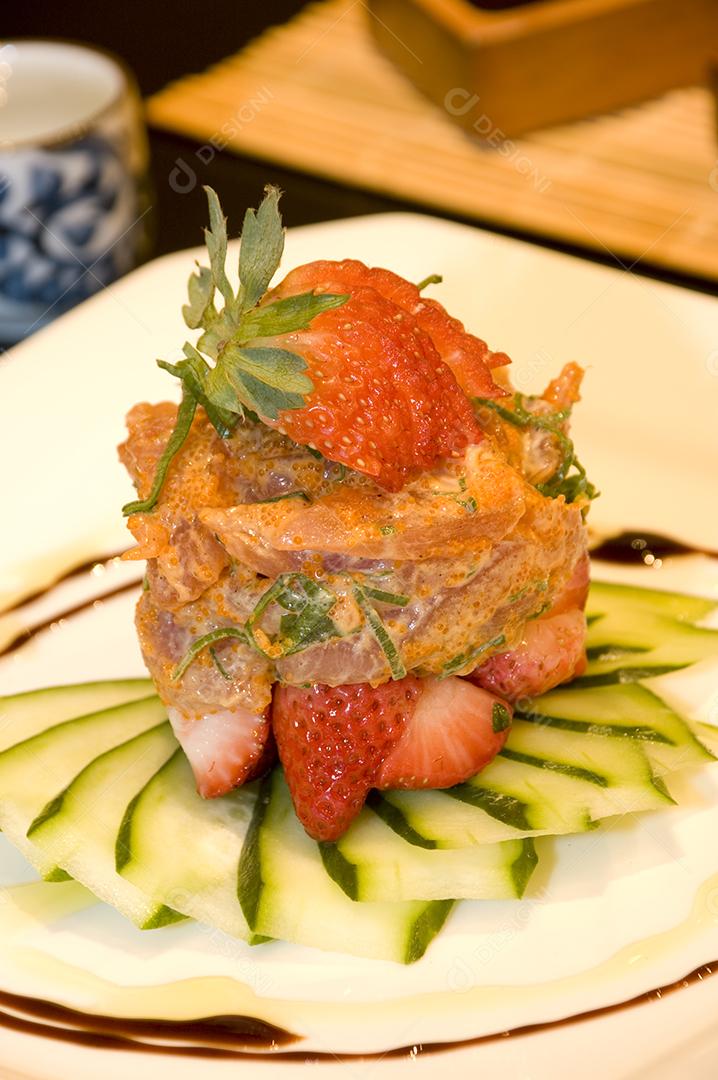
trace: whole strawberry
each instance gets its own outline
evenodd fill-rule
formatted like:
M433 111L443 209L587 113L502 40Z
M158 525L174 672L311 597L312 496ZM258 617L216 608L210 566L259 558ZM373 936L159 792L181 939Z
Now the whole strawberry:
M409 676L398 682L387 683L375 688L367 684L330 687L317 685L307 689L278 686L274 694L272 723L279 754L297 814L309 835L318 840L334 840L343 834L362 808L382 764L397 743L414 708L422 680Z

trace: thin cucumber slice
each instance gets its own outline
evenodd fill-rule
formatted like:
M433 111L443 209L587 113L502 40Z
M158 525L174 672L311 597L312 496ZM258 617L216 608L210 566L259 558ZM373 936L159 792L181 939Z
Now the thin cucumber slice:
M511 761L531 766L536 770L535 788L542 798L549 775L583 786L575 790L574 798L583 800L592 820L615 815L659 808L673 801L661 780L654 775L648 760L640 745L606 735L593 735L589 745L586 734L554 728L515 718L510 739L496 760ZM481 788L491 784L493 763L474 780Z
M61 793L85 766L105 751L166 720L166 711L159 698L153 696L60 723L0 753L0 828L43 875L55 869L55 862L27 839L27 830L47 804Z
M492 763L469 781L444 791L391 791L372 797L371 806L404 839L419 846L447 849L489 844L513 838L587 831L606 816L661 808L672 801L661 782L656 778L644 751L644 742L613 739L607 734L559 728L516 719L505 749ZM581 692L591 699L597 691Z
M140 928L153 928L184 918L167 906L154 900L115 872L115 849L117 836L128 804L178 747L169 723L164 722L108 751L96 758L77 775L73 781L42 810L28 830L28 837L47 857L92 891L98 898L111 904Z
M128 679L75 684L40 689L0 698L0 752L65 721L153 695L155 691L150 679Z
M586 673L573 682L575 687L597 687L618 682L629 682L677 670L709 657L718 656L718 631L693 625L716 607L715 602L681 594L594 582L591 587L587 608L588 622L587 647L589 663Z
M714 759L714 755L699 740L685 721L653 692L637 683L595 687L590 690L569 687L549 692L533 702L530 713L522 714L526 720L561 731L570 731L588 736L602 735L613 737L620 741L639 743L650 762L654 773L660 775L683 768L703 764Z
M490 844L527 837L585 832L595 826L588 807L583 785L553 774L537 773L535 766L498 758L482 773L465 783L443 791L386 791L372 796L371 806L389 826L407 841L421 847L448 849Z
M690 595L660 590L609 583L593 580L591 584L586 609L589 618L599 615L604 616L609 615L630 621L637 612L645 612L669 617L682 622L695 623L703 619L717 606L714 600Z
M244 917L237 895L237 874L242 845L250 823L257 797L257 784L250 784L219 798L205 800L197 794L191 769L182 751L178 750L144 787L128 807L116 841L116 865L121 876L155 901L244 940L252 940L253 935Z
M263 783L250 830L243 848L239 877L239 896L247 921L256 933L322 949L405 963L418 960L443 925L452 907L452 901L353 902L327 873L317 844L309 838L296 817L282 771L277 768Z
M326 871L352 900L363 901L447 900L452 899L504 899L517 898L522 895L537 861L532 841L528 839L508 840L504 842L451 850L427 849L408 842L400 836L377 814L367 809L353 823L348 832L335 843L321 843L319 847Z

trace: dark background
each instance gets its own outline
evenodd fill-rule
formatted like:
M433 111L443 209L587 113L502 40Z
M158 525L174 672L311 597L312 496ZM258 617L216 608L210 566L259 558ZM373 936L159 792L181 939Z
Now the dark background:
M233 53L270 26L285 22L307 5L307 0L196 0L192 3L172 0L21 0L3 5L0 29L3 38L30 36L63 37L96 44L115 52L132 68L144 96L189 73L198 72ZM221 195L223 209L237 230L247 206L256 206L266 183L277 183L286 193L282 203L283 220L289 226L403 208L407 205L222 151L202 169L201 182L213 186ZM200 244L207 205L200 184L189 195L173 192L167 181L178 157L196 165L196 142L152 129L150 136L154 205L154 255Z
M132 69L145 96L181 76L201 70L235 52L269 26L287 21L307 4L307 0L196 0L51 0L5 0L0 25L2 38L29 36L64 37L100 45L117 53ZM288 226L385 211L423 208L224 152L218 152L203 169L200 180L220 191L224 210L237 229L247 206L258 204L264 184L277 183L286 193L282 203L283 219ZM200 184L190 195L175 193L167 181L178 159L193 160L198 143L163 132L150 131L154 213L153 255L199 244L206 208ZM641 265L643 274L715 293L715 286L703 280ZM615 258L528 236L535 242L611 265L621 265ZM527 234L478 222L491 230L525 238Z

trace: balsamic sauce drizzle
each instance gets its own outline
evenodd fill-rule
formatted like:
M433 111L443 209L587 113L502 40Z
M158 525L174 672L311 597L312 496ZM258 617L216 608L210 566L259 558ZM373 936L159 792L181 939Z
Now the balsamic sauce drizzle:
M192 1021L122 1018L85 1013L41 999L0 992L0 1027L93 1048L210 1058L241 1058L245 1060L265 1060L300 1061L307 1064L334 1061L380 1060L386 1058L411 1058L515 1038L581 1023L660 1000L670 994L705 980L718 970L718 960L701 966L679 980L618 1003L589 1010L557 1020L538 1023L466 1040L414 1044L383 1052L349 1054L288 1048L299 1042L302 1037L255 1018L240 1016L212 1016Z
M652 1002L710 977L718 967L717 961L702 965L679 980L622 1002L579 1013L559 1020L527 1025L503 1032L455 1042L418 1044L381 1053L343 1054L287 1049L301 1040L301 1036L255 1018L237 1015L214 1016L188 1021L123 1018L84 1013L55 1003L0 991L0 1027L93 1048L208 1058L278 1059L311 1062L409 1057L486 1043L574 1024ZM667 537L641 530L630 530L609 538L591 550L592 557L615 563L652 565L665 557L698 554L718 556L718 551L692 547ZM0 651L0 657L18 649L51 625L85 610L98 602L137 588L140 577L79 604L23 631ZM81 576L97 564L109 563L116 555L93 558L57 578L49 587L32 593L1 613L8 614L44 596L64 581Z
M58 613L47 619L30 627L24 628L0 648L0 657L8 655L30 642L36 636L62 620L75 616L92 607L95 603L108 600L137 588L142 579L140 574L136 579L109 589ZM46 587L30 593L5 609L0 610L0 616L8 615L48 595L60 585L70 580L84 576L97 565L106 567L117 558L119 553L97 557L74 567L56 578Z
M616 564L634 565L642 563L649 566L653 565L667 557L701 554L718 557L718 551L690 546L668 537L643 530L629 530L608 538L590 550L591 557Z
M60 585L72 579L84 576L97 565L106 566L123 553L116 552L112 554L95 557L74 566L52 580L46 587L35 590L21 597L14 603L0 610L0 615L6 615L42 598Z

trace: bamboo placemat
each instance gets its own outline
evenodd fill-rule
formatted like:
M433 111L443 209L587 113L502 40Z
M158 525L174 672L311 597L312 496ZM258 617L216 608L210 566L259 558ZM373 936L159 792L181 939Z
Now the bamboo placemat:
M544 130L515 141L501 140L492 148L463 133L439 108L431 104L374 48L369 29L370 14L362 0L325 0L308 8L287 25L271 29L245 49L202 74L181 79L148 101L149 122L213 145L434 208L612 252L629 264L637 260L718 280L718 150L715 145L712 95L704 88L680 89L647 104L582 122Z

